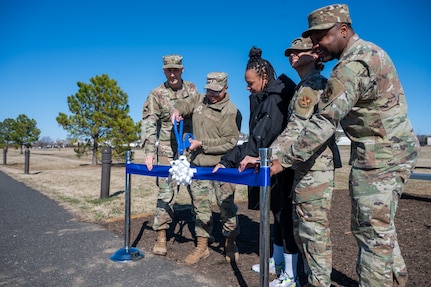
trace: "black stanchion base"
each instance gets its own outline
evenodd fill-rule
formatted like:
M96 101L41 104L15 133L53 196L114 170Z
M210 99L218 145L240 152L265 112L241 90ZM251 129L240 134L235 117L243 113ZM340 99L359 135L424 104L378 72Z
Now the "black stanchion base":
M145 256L143 252L142 252L138 249L133 247L131 248L124 247L116 251L110 258L112 261L121 262L125 262L136 261L141 259Z

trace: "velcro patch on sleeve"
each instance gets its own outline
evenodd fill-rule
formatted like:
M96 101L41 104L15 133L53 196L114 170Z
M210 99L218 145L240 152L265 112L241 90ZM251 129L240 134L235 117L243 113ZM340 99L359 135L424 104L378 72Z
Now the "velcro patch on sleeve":
M310 118L314 111L314 108L318 100L317 91L315 91L309 87L304 87L299 90L299 95L295 103L295 114L296 114L301 117L306 118Z
M321 109L326 106L328 105L328 103L332 102L332 100L345 92L345 88L344 86L339 79L331 77L328 81L327 85L321 96L321 99L319 105L319 109Z

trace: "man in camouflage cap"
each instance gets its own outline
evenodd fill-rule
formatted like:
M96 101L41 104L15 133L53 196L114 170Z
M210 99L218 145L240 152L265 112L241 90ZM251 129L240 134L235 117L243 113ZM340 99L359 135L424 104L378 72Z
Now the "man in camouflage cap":
M235 147L239 136L241 124L241 115L236 106L232 103L228 91L228 75L223 72L212 72L207 75L206 94L197 95L178 101L171 113L171 121L178 120L187 115L193 115L193 134L195 138L190 141L190 162L191 166L214 167L219 161L222 155ZM222 226L222 234L226 237L225 246L225 258L227 262L237 261L239 257L238 249L235 242L235 237L240 233L237 215L237 208L234 201L235 184L208 180L193 180L189 187L192 199L193 211L195 218L195 232L197 239L197 246L183 261L188 265L195 264L210 255L208 244L213 229L211 202L214 194L219 207Z
M180 55L168 55L163 57L163 69L183 69L182 61L183 57Z
M210 90L219 92L223 89L228 86L227 79L227 74L223 72L212 72L207 74L207 82L205 86L205 89L210 89Z
M294 171L294 183L292 188L293 206L293 223L295 240L303 256L304 271L309 282L318 282L317 286L331 286L332 260L332 245L330 234L329 214L332 200L334 176L334 169L341 167L341 161L334 134L322 146L318 152L305 162L296 163L291 167ZM318 109L321 95L327 84L327 80L321 73L324 67L313 48L313 44L310 38L298 37L292 41L291 46L284 51L289 60L291 67L295 69L300 78L288 110L288 119L287 127L272 145L277 145L279 140L283 146L288 138L292 142L301 135L308 121ZM283 275L274 282L280 282L287 276ZM292 283L297 278L291 278ZM270 284L270 287L280 285Z
M308 17L309 29L303 32L302 37L309 37L312 33L314 31L330 29L338 23L346 23L350 24L352 23L349 12L348 6L345 4L333 4L316 10L310 13Z
M182 76L184 69L182 62L183 57L179 55L168 55L163 57L163 71L166 78L166 81L151 91L146 100L143 107L142 132L143 149L145 154L145 163L150 171L153 167L153 164L169 165L176 155L177 149L176 141L173 130L173 126L170 120L170 112L178 100L184 99L199 94L194 83L182 80ZM168 182L166 178L157 178L156 183L159 189L156 209L156 213L152 227L157 233L157 240L153 249L154 254L163 256L167 254L166 232L173 218L173 206L175 203L175 195L177 194L174 190L173 182ZM191 117L185 117L184 122L184 133L191 132Z
M307 160L334 134L339 122L352 143L350 162L352 166L349 182L349 191L352 198L351 229L359 247L357 266L360 286L406 286L408 273L397 239L397 234L394 221L398 202L404 187L416 164L420 148L419 143L407 114L406 98L393 62L384 50L372 43L362 40L352 29L348 6L336 4L324 7L314 11L309 15L309 29L303 33L302 37L311 36L314 47L324 62L335 59L339 60L333 71L319 103L317 114L312 116L299 138L292 142L287 139L280 138L273 146L273 155L272 172L277 173L295 163ZM242 162L242 168L256 161L250 158ZM308 283L312 286L325 286L316 280Z

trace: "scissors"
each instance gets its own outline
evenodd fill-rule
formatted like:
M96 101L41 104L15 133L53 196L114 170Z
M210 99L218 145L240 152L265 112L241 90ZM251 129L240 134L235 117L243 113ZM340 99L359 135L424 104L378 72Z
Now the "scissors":
M175 118L174 123L174 128L173 126L178 147L177 149L178 155L183 155L186 148L190 147L191 143L190 140L194 139L194 136L190 133L185 134L183 139L183 136L182 138L183 132L183 120L180 121L179 126L179 131L178 128L177 120Z

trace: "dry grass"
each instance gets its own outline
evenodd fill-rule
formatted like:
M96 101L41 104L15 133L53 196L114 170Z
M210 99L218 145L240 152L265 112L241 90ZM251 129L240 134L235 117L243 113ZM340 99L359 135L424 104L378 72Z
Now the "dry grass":
M101 199L101 165L95 166L91 165L91 155L85 156L78 159L75 155L73 149L38 149L30 151L30 161L29 174L24 173L25 156L18 151L10 148L7 154L7 165L0 165L0 170L17 180L57 201L77 216L82 221L95 222L124 216L125 192L125 181L126 177L124 165L113 164L111 169L110 182L110 197L106 199ZM155 209L157 194L154 177L131 175L131 211L132 215L152 214ZM190 204L190 198L185 187L181 186L177 200L179 204ZM142 150L135 150L134 155L134 163L142 163L144 158ZM246 196L246 190L244 186L238 186L237 200L244 200Z
M82 221L95 222L124 217L124 211L125 167L118 165L113 165L111 169L110 197L106 199L100 199L101 193L101 166L91 166L91 155L85 156L78 159L72 149L44 149L30 150L30 161L29 174L24 174L24 155L13 149L9 149L7 156L7 165L0 164L0 170L17 180L55 200L76 215ZM131 210L132 216L153 214L155 208L157 193L155 186L155 178L136 175L131 175L131 182L132 191L131 196ZM340 146L344 166L336 171L336 189L347 189L347 181L349 170L348 162L349 147ZM406 192L413 194L431 194L429 181L417 180L411 180L406 187ZM431 173L431 146L424 147L415 173ZM181 186L178 200L179 204L190 204L190 199L185 187ZM237 185L236 201L247 201L247 194L245 186ZM143 163L143 157L142 150L135 150L134 155L134 163Z

